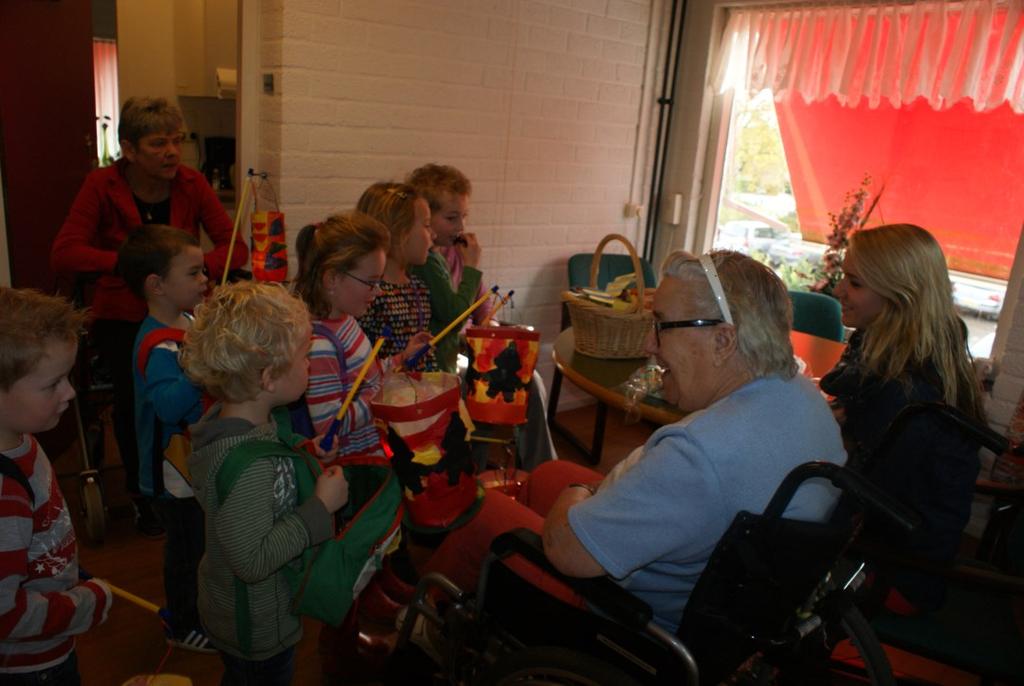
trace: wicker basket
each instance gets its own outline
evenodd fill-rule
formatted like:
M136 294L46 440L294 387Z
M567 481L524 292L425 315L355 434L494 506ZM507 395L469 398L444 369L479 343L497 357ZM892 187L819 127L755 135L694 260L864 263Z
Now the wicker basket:
M637 284L637 297L631 310L615 310L576 296L569 292L563 293L563 299L568 309L574 333L576 351L585 355L605 359L645 358L644 342L653 325L653 314L644 308L644 281L642 268L634 247L627 238L618 234L609 234L602 239L593 255L590 273L590 287L596 288L602 252L605 246L614 239L625 245L632 260Z

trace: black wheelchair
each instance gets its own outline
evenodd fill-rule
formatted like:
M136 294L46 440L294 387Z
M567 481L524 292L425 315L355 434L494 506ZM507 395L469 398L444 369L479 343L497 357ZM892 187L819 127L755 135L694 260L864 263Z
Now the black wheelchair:
M865 511L888 517L909 532L919 523L917 515L854 472L830 463L808 463L795 468L781 484L762 515L740 512L716 547L689 600L677 634L667 632L652 620L651 608L608 578L576 579L563 576L546 560L537 534L521 529L496 537L474 593L465 591L438 573L422 578L397 639L399 661L420 614L444 639L434 683L495 685L544 684L633 686L638 684L819 683L828 679L829 657L838 641L848 638L859 654L868 680L874 684L894 684L890 665L870 626L851 601L852 592L864 575L841 558L860 530ZM860 506L838 521L815 523L786 519L782 515L801 483L812 478L826 479ZM513 554L522 556L571 587L587 602L590 611L573 607L531 585L498 561ZM426 599L430 595L446 599L435 605Z

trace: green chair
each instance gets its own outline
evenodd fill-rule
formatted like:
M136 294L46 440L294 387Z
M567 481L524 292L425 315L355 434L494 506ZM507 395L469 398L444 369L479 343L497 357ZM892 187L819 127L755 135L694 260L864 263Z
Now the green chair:
M597 287L603 288L616 277L634 271L630 255L614 254L602 254L598 270ZM570 256L568 263L568 280L570 288L590 285L590 271L593 259L593 253L581 253ZM645 258L640 258L645 287L653 289L657 286L657 280L652 266Z
M840 342L845 340L845 332L842 322L841 306L835 298L819 293L789 290L789 294L793 307L793 330Z
M549 428L560 435L593 464L600 464L607 411L607 405L599 400L597 404L593 437L589 447L555 420L562 381L562 373L555 367L548 402L548 420ZM616 277L635 271L630 255L614 254L601 254L597 279L597 288L603 288ZM590 285L590 272L593 260L593 253L581 253L570 256L568 263L568 282L570 288ZM652 289L657 286L657 279L652 266L645 258L639 257L645 288ZM563 331L570 325L567 307L563 302L561 327Z

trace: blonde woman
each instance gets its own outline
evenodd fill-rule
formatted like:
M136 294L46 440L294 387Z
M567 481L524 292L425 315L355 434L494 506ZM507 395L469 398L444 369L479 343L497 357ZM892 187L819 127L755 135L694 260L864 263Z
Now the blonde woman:
M956 553L962 531L969 518L974 483L979 470L977 447L935 416L921 415L910 421L886 455L870 460L889 424L906 405L924 402L945 402L978 421L984 421L980 391L971 367L963 325L954 308L948 271L942 250L932 235L920 227L908 224L893 224L854 233L843 265L844 277L835 291L842 307L844 325L856 329L840 363L821 380L821 389L835 397L834 406L853 465L863 468L875 482L921 513L925 525L904 544L913 552L934 560L949 560ZM942 585L921 577L893 576L892 580L896 593L890 596L890 608L910 612L934 608L942 603Z
M431 214L428 203L408 184L394 182L378 182L369 187L358 200L357 210L381 222L389 231L390 241L378 294L358 323L373 341L382 335L385 327L390 328L391 336L383 346L379 355L387 357L403 352L415 335L427 330L431 316L430 295L426 283L410 272L410 268L426 263L433 238L430 223ZM422 360L418 368L433 371L437 369L436 358L432 349Z

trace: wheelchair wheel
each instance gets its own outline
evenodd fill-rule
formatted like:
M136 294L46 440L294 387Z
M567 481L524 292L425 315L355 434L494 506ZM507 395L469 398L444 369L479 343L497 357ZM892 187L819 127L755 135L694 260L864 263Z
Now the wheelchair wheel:
M476 682L478 686L510 686L514 685L555 686L640 686L638 682L617 668L603 661L575 651L553 647L530 647L501 656L488 671Z
M850 675L853 680L877 686L896 686L888 658L869 623L857 607L846 597L837 597L820 612L824 624L802 640L793 655L775 654L770 662L778 668L777 682L783 686L802 686L808 683L829 683L837 673Z
M891 665L885 652L870 624L857 607L851 603L845 603L841 609L839 618L842 629L851 644L856 650L863 665L863 669L870 684L874 686L895 686L896 682L892 672Z

